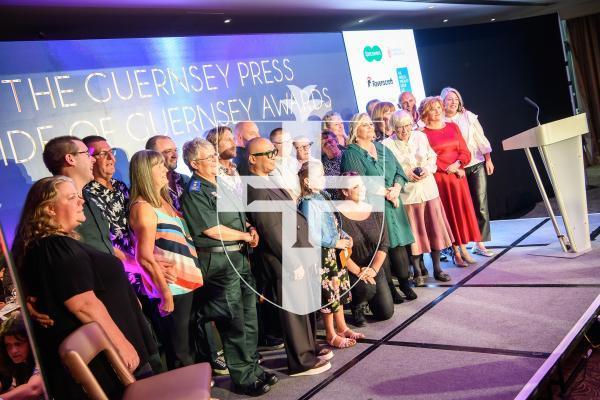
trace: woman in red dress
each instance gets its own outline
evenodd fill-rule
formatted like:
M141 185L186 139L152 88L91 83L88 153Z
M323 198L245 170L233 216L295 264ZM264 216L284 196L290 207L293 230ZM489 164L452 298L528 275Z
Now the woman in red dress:
M471 157L470 152L457 125L451 122L444 122L443 102L440 97L428 97L421 102L419 109L419 114L426 127L422 130L427 136L430 144L437 155L437 170L434 175L439 191L441 200L454 237L454 262L457 266L466 267L467 263L472 264L476 263L467 252L465 245L472 241L477 242L481 240L481 235L479 229L464 170L464 166L468 164Z

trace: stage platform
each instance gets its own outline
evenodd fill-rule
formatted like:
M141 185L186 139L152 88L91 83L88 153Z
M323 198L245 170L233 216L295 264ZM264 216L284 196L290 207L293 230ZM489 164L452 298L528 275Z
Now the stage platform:
M491 247L496 253L494 258L475 257L479 264L465 268L458 268L448 261L442 265L452 278L451 282L439 284L430 277L427 287L417 288L418 300L396 306L394 317L388 321L371 323L361 330L368 337L351 349L335 350L331 371L312 377L289 378L286 374L285 352L281 351L265 353L264 366L276 372L281 380L263 399L323 399L327 400L366 399L424 399L467 399L490 400L515 398L525 386L535 386L537 377L557 354L552 354L572 329L600 295L600 243L595 239L592 251L574 259L533 256L530 252L556 242L551 223L548 218L493 221ZM223 400L243 398L231 392L228 377L218 377L212 396ZM590 214L589 219L591 232L597 236L600 226L600 214Z

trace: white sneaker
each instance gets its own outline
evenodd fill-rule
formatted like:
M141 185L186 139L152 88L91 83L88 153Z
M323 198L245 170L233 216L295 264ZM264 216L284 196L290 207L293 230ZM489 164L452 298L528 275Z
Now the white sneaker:
M326 348L322 348L317 357L320 360L328 361L332 359L334 356L334 352L330 349Z
M293 377L304 376L310 376L319 374L324 372L330 369L331 365L328 361L319 359L319 360L313 367L308 370L293 374L289 375Z

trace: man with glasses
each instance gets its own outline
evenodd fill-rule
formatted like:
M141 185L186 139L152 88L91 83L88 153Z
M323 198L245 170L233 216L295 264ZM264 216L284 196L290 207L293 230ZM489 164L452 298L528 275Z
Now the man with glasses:
M301 191L298 176L299 164L297 160L291 155L293 148L292 140L289 133L283 131L282 128L277 128L271 131L269 138L277 151L275 158L275 168L269 174L272 178L280 187L285 189L295 201L300 197Z
M296 151L296 156L298 163L298 170L305 163L309 161L315 161L319 162L319 160L314 159L311 154L311 149L313 144L314 143L304 136L299 136L294 138L293 145Z
M246 251L246 243L251 247L256 247L259 241L258 232L247 223L243 208L236 212L217 212L217 201L222 198L240 198L228 185L217 185L218 161L218 154L212 142L197 138L183 144L183 160L193 173L186 191L181 200L185 218L198 253L198 259L204 279L204 286L198 290L199 314L203 320L214 320L222 339L225 356L231 379L237 392L252 396L265 394L279 380L275 375L267 373L260 367L256 356L257 340L256 296L254 292L254 280L251 273Z
M169 136L161 135L157 135L150 138L146 143L145 148L148 150L153 150L162 154L165 160L165 165L168 170L167 176L169 183L169 193L174 207L177 211L181 211L181 198L189 181L189 177L176 171L178 159L178 150L174 141Z
M115 151L102 136L87 136L82 140L88 148L90 154L95 161L93 168L94 179L85 186L83 190L87 197L98 206L108 220L110 229L110 239L113 245L133 258L135 245L129 233L128 222L129 189L125 183L114 178L116 158Z
M88 147L81 139L73 136L61 136L52 139L44 146L43 159L46 166L53 175L63 175L72 178L78 191L82 191L87 184L94 179L93 170L96 159L90 155ZM82 241L101 251L120 256L119 251L115 252L110 237L109 222L98 205L89 198L87 194L82 192L85 202L83 208L86 219L77 229Z

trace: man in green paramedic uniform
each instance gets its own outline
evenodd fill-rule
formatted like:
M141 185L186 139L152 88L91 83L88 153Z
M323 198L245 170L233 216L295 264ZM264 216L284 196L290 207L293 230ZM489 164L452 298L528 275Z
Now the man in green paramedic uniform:
M201 317L206 320L214 320L222 340L225 357L232 381L237 392L252 396L265 394L278 380L275 375L265 372L259 365L256 357L257 337L256 296L252 289L254 283L245 249L246 244L254 248L258 243L258 235L254 229L248 226L243 209L236 212L217 212L217 200L222 196L235 196L236 194L222 185L217 189L217 175L218 155L211 142L198 138L183 144L183 159L193 173L182 200L182 210L198 253L199 264L204 276L204 286L197 292Z

